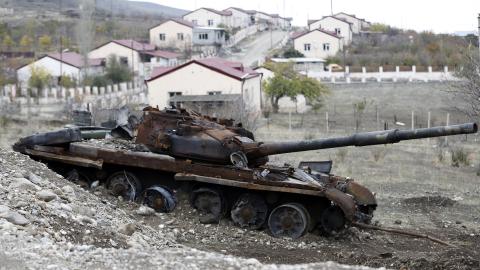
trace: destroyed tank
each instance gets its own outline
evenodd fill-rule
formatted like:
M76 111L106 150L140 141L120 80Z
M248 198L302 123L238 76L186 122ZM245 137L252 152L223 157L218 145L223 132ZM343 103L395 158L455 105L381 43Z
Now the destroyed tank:
M272 235L297 238L316 228L327 234L337 232L354 223L369 223L377 206L377 202L372 192L352 179L331 174L332 161L302 161L297 168L291 165L277 166L268 164L268 157L272 155L304 151L351 146L364 146L396 143L407 140L463 134L477 133L476 123L409 130L386 130L354 134L350 136L310 140L265 143L255 141L253 134L232 120L219 119L177 108L161 110L149 107L144 109L143 116L139 124L118 127L126 131L119 134L134 134L129 140L103 139L104 128L72 128L23 138L14 145L14 149L46 163L53 169L70 179L87 187L97 180L103 182L113 195L140 202L160 212L172 212L177 204L177 190L183 190L188 194L190 203L200 214L200 221L205 223L216 222L228 215L236 226L253 229L268 228ZM92 134L100 138L91 140Z

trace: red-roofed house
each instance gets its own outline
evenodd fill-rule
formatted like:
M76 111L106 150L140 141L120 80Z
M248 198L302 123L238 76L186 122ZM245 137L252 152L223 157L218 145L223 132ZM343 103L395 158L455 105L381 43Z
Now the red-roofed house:
M309 30L319 29L323 29L331 32L335 32L337 36L343 37L344 45L349 45L352 41L353 32L352 29L352 23L349 22L343 19L332 16L325 16L321 19L312 21L309 21Z
M223 24L227 26L231 26L231 22L232 12L227 10L225 11L221 11L210 8L205 8L203 7L196 10L190 12L183 16L183 19L188 21L196 25L201 26L218 27L218 25Z
M157 68L152 72L152 76L147 82L149 97L149 104L153 106L166 107L174 103L178 105L184 102L221 102L222 98L229 99L235 96L241 97L246 110L250 112L259 112L261 109L261 74L237 62L232 62L218 58L208 58L199 60L193 60L177 67L163 68Z
M192 40L194 24L187 20L172 18L174 19L168 19L153 27L149 29L150 39L150 43L160 48L174 48L182 51L191 49L192 45Z
M366 21L367 20L359 18L352 14L348 14L344 12L341 12L336 14L333 16L347 21L351 23L352 23L352 30L354 34L356 34L360 33L361 30L365 28L369 28L371 25L371 23Z
M315 29L310 31L296 35L292 38L294 43L294 48L309 58L317 58L324 59L330 56L333 56L337 54L337 52L343 50L343 45L342 38L338 36L333 32L331 32L321 29Z
M135 75L141 76L145 76L146 74L150 74L150 70L151 66L167 65L175 65L177 61L177 54L169 54L171 53L156 50L155 45L146 43L142 43L134 40L113 40L96 48L89 53L89 58L100 58L107 59L113 55L123 64L127 65L131 68Z
M249 11L240 8L234 7L230 7L224 10L225 11L229 11L232 13L231 22L231 27L235 28L236 27L244 28L254 24L255 22L255 12Z
M32 68L41 68L45 70L53 77L55 81L63 74L63 76L68 76L79 82L82 78L85 72L88 74L95 74L103 72L103 68L105 65L104 59L88 59L86 64L83 56L74 52L66 52L62 53L52 53L43 56L31 63L20 67L17 70L17 78L22 85L26 85L26 84L31 76Z

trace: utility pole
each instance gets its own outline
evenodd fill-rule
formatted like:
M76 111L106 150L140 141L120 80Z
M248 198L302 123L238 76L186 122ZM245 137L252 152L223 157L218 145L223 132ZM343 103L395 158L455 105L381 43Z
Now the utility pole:
M333 17L333 0L331 0L331 14Z
M480 12L478 15L478 37L479 53L479 58L480 56Z
M63 69L63 46L62 41L63 33L62 29L63 29L62 25L60 25L60 35L59 39L60 47L60 80L58 81L60 85L60 93L62 93L62 89ZM63 0L59 0L59 9L60 17L61 19L62 11L62 4Z

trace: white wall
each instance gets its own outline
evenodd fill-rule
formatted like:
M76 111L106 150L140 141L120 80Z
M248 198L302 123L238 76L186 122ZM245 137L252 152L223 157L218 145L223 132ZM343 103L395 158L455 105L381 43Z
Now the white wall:
M168 21L154 28L150 29L150 43L160 48L164 48L168 47L177 49L183 51L191 48L192 44L193 29L185 25L178 23L174 21ZM166 36L164 41L160 40L160 34L162 33L166 35ZM184 40L179 40L178 36L179 32L183 34Z
M354 34L358 34L360 31L362 27L361 26L361 20L358 19L342 13L340 13L334 16L345 20L351 23L352 23L352 30Z
M351 43L352 39L352 31L349 23L344 22L334 18L335 17L326 17L322 19L311 24L310 25L310 30L322 28L321 29L336 33L336 29L340 29L340 34L336 34L344 38L344 45L347 45Z
M209 11L205 9L199 9L197 10L192 12L184 16L183 19L192 22L196 20L198 25L201 26L209 26L208 24L208 20L213 20L213 27L217 27L218 25L222 23L230 26L229 21L231 19L225 18L229 16L222 16L219 14Z
M294 48L305 55L305 57L312 58L320 58L324 59L330 56L334 56L337 52L343 49L343 45L342 40L331 35L324 33L320 31L312 31L294 40ZM324 51L323 44L327 43L331 46L328 51ZM305 50L305 44L310 44L310 50Z
M62 70L63 75L66 75L76 79L77 81L81 81L82 75L79 68L63 63L62 65L60 61L46 56L33 63L32 63L17 70L17 76L22 85L25 86L29 79L31 75L31 71L32 67L38 68L40 67L45 69L49 72L51 76L56 77L60 77L61 75L60 70Z
M231 20L230 23L232 24L228 25L233 28L238 27L242 27L240 28L247 27L250 25L251 16L250 15L233 8L226 9L232 12Z
M148 90L148 98L150 106L157 106L163 108L169 106L169 92L182 92L182 95L205 95L210 91L221 91L221 94L242 94L242 81L236 79L222 74L197 64L193 63L180 69L151 81L147 82ZM244 90L248 89L243 97L252 100L252 107L260 107L260 76L246 80L243 84Z
M91 58L103 58L108 59L111 55L115 55L118 59L125 56L128 60L128 65L131 69L133 65L133 71L139 75L144 77L144 68L141 62L139 53L136 51L126 47L110 41L110 43L91 51L88 56Z

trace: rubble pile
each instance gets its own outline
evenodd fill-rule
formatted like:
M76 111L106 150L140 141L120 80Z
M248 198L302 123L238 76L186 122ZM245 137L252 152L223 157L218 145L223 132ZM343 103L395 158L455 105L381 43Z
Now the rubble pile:
M36 162L21 154L0 149L0 260L4 269L103 269L187 269L212 268L223 269L227 268L258 269L306 269L311 267L317 269L368 269L364 267L341 266L332 262L303 265L265 265L254 259L246 259L210 252L204 252L178 244L178 232L169 228L169 222L153 226L139 217L158 215L158 220L162 221L161 214L154 213L148 208L128 203L113 197L96 196L103 191L101 186L94 192L85 191L47 168L44 164Z

